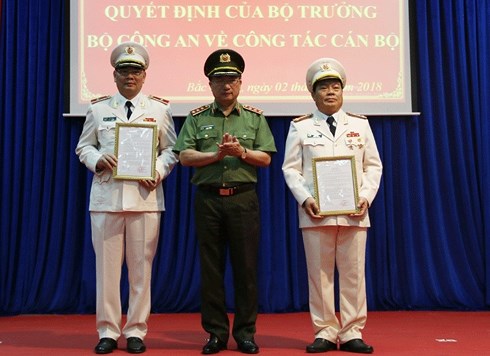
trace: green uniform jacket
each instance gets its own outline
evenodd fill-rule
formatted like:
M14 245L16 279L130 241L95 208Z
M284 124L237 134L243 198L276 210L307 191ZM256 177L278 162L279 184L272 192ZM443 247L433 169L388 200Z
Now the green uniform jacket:
M257 150L265 152L276 152L276 149L273 136L266 120L261 111L252 107L238 103L229 116L225 117L216 104L212 103L193 110L189 114L179 134L173 151L177 153L187 149L192 149L202 152L216 152L224 134L228 133L237 137L243 147L252 150ZM256 167L244 162L239 158L227 156L222 160L206 166L196 168L195 173L191 181L194 185L210 185L219 186L225 183L257 183Z

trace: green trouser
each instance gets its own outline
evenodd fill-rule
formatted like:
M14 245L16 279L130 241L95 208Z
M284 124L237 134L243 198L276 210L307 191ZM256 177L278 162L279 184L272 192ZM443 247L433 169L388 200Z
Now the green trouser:
M255 334L258 305L257 288L257 270L260 223L260 215L257 195L255 190L244 192L231 196L220 196L214 193L197 189L195 203L195 223L200 252L201 276L201 310L202 326L208 333L216 335L222 342L228 342L229 334L229 321L226 308L224 279L226 258L228 247L233 272L235 303L235 314L232 335L236 341L252 340Z

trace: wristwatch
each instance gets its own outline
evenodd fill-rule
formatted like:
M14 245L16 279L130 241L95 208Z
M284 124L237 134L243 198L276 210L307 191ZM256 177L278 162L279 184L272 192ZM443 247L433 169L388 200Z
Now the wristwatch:
M247 150L244 146L244 150L243 153L242 153L240 158L243 160L246 158L247 154Z

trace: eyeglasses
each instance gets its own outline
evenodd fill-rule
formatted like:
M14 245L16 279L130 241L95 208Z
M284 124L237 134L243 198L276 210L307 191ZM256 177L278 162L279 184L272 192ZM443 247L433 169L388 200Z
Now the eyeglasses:
M231 85L235 85L242 79L239 77L228 77L224 76L226 77L216 77L212 78L211 82L217 85L224 85L228 84Z
M120 75L124 77L127 77L131 75L135 77L139 77L143 75L144 71L140 69L131 69L133 70L127 69L118 69L117 72Z

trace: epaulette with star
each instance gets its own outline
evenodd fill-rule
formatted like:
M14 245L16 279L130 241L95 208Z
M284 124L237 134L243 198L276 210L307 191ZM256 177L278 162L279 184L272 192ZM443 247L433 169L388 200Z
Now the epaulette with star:
M313 117L313 114L311 113L309 114L307 114L293 119L293 122L299 122L309 118Z
M256 113L260 115L263 114L263 110L253 107L249 105L242 105L242 107L246 110Z
M210 105L204 105L195 109L191 110L190 114L193 116L195 116L205 111L210 108Z
M362 119L367 119L367 117L363 115L351 113L350 112L346 112L346 114L352 117L354 117Z
M106 100L110 99L112 97L109 95L104 95L106 96L102 96L97 98L91 99L91 104L93 104Z
M152 95L149 95L148 98L157 101L166 105L170 104L169 103L169 100L162 98Z

